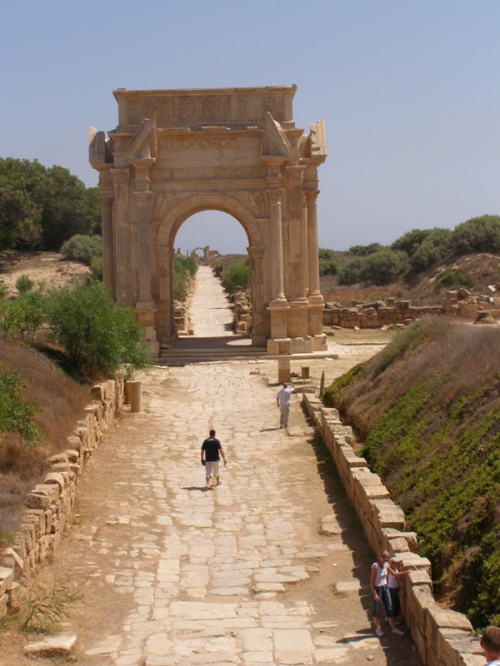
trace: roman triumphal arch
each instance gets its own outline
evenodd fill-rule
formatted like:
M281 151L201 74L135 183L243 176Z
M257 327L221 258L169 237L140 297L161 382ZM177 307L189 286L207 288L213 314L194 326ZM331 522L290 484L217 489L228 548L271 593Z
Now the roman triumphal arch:
M107 134L90 129L89 160L99 174L99 192L102 208L103 266L104 280L118 302L131 303L146 331L153 347L174 336L173 265L175 235L184 221L197 212L216 209L234 217L247 233L251 270L252 338L255 345L267 344L268 353L279 354L316 351L327 348L322 329L323 299L320 292L317 225L318 167L327 157L324 121L311 125L309 135L295 125L291 107L297 86L176 90L114 90L119 116L117 127Z

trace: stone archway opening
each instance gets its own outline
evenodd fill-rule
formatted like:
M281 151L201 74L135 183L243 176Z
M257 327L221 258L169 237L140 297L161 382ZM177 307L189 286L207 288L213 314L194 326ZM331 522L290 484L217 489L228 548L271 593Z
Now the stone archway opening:
M318 168L327 156L324 120L311 125L309 135L294 123L292 106L297 86L179 90L114 90L118 106L118 126L107 135L90 128L89 161L99 173L99 194L102 206L103 278L116 301L131 304L147 332L154 353L158 354L160 341L170 340L175 334L172 280L175 236L185 220L199 212L216 209L234 217L246 231L252 273L253 342L275 355L326 350L326 337L322 331L323 299L320 292L317 224Z
M198 266L194 289L185 305L178 310L188 318L189 326L184 326L194 338L232 337L236 334L249 338L252 330L251 293L251 275L248 251L249 240L244 228L233 216L218 210L207 210L195 214L185 220L177 232L174 243L176 257L194 257ZM228 275L229 270L228 282L224 284L224 275ZM239 278L236 282L235 275Z

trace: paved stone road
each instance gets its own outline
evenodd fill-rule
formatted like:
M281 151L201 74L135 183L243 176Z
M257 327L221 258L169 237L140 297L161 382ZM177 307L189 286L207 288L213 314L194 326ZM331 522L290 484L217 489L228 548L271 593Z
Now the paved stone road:
M75 607L64 631L77 634L76 659L82 665L151 666L214 664L268 665L273 664L354 664L363 663L420 666L409 636L375 638L369 620L371 601L368 586L369 567L374 558L322 446L316 442L302 412L298 396L294 396L289 431L279 430L274 386L267 386L276 369L272 363L241 361L155 369L143 380L143 414L125 413L96 452L78 488L77 512L52 569L59 580L67 578L85 594ZM222 471L222 485L207 492L199 449L210 428L214 426L230 461Z
M212 269L207 266L198 266L196 288L191 301L190 310L191 322L195 336L210 337L234 335L232 328L233 316L229 301L223 289L220 281L214 277Z

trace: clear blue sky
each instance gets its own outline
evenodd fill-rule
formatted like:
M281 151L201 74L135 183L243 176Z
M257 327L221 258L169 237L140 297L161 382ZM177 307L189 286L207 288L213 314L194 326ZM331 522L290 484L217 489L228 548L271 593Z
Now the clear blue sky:
M117 105L111 91L117 88L152 89L284 85L297 84L293 119L306 130L321 117L326 121L329 156L320 169L319 246L342 250L356 244L390 243L412 228L452 227L476 215L500 213L500 0L244 0L2 0L0 4L0 65L1 69L0 156L39 160L45 166L62 165L90 186L97 185L97 174L88 163L88 127L108 131L117 126ZM206 213L187 220L179 232L175 245L184 249L207 244L224 252L245 250L247 240L240 224L227 216Z

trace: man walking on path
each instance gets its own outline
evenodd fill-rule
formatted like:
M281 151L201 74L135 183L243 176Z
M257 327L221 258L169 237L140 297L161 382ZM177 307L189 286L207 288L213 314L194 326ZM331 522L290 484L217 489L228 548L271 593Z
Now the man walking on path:
M290 411L291 401L291 395L295 390L292 384L284 383L282 388L278 392L276 396L277 405L280 409L280 429L287 428Z
M211 477L215 476L217 481L216 485L221 485L219 468L220 454L226 466L226 459L224 451L219 440L215 438L216 431L212 429L209 434L209 438L205 439L201 448L201 462L206 468L206 486L207 490L211 490Z

